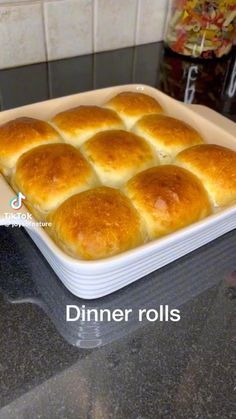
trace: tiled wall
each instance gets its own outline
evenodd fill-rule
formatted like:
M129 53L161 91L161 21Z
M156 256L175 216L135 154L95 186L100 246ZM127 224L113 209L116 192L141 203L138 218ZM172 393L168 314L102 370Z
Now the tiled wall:
M0 69L34 63L87 54L115 49L158 41L163 39L163 31L168 0L30 0L0 0Z

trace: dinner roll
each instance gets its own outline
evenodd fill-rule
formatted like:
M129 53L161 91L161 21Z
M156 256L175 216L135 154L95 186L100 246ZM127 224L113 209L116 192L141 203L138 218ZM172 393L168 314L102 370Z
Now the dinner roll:
M124 124L116 112L96 106L81 106L59 113L53 118L51 122L60 133L66 142L68 142L76 146L80 146L87 140L99 131L114 129L120 129L124 128Z
M106 103L104 106L117 112L121 117L125 123L127 128L130 129L138 119L147 114L162 113L163 110L160 104L152 97L143 93L137 92L130 92L125 91L118 94Z
M236 201L236 152L232 150L222 146L211 144L207 144L203 145L195 146L181 152L176 159L176 164L186 168L195 174L203 183L214 205L219 206L224 206Z
M24 154L18 161L15 174L12 182L15 189L22 192L27 198L26 203L30 208L35 216L42 219L47 213L55 208L72 195L81 192L98 184L97 178L89 163L84 158L78 149L68 144L56 144L44 145L33 149Z
M0 126L0 170L5 176L9 176L13 167L15 166L16 162L21 155L34 147L42 144L60 142L62 140L58 132L47 123L47 122L36 119L26 117L22 117L10 121Z
M86 156L92 164L103 184L114 187L119 187L135 174L143 170L158 164L158 160L151 146L142 138L130 132L122 130L111 130L98 133L84 144L81 150Z
M137 122L133 128L133 132L145 138L154 147L158 154L161 163L166 164L170 163L179 152L191 146L203 143L203 140L198 132L186 123L180 120L164 115L152 114L154 115L147 115L143 117Z
M124 189L125 194L130 198L133 203L145 220L148 232L151 239L162 236L175 231L203 218L211 213L211 207L209 202L207 193L199 179L190 172L174 165L164 165L149 169L134 176L126 185Z
M56 243L63 248L65 252L72 256L84 259L98 259L111 256L132 248L144 242L146 238L146 233L141 219L138 213L127 198L119 190L107 187L99 187L73 196L66 201L54 212L49 215L48 220L52 223L52 227L49 227L51 234Z

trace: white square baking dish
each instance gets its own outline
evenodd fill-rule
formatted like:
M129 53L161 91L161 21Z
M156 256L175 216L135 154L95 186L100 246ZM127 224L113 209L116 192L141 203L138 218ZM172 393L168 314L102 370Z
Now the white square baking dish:
M236 228L236 205L219 210L214 214L198 222L169 235L118 255L106 259L95 261L85 261L74 259L66 254L58 247L41 227L32 227L28 222L21 219L20 223L25 226L29 234L65 286L75 295L85 299L95 299L111 293L160 268L222 235ZM47 120L59 112L80 105L101 105L116 94L122 91L141 91L157 99L163 107L167 114L183 120L190 124L198 130L207 143L215 143L236 150L235 124L208 108L198 105L186 105L171 98L154 88L143 85L124 85L83 93L26 106L0 113L0 124L20 116L27 116ZM0 225L8 225L9 222L4 213L14 213L9 204L15 194L4 178L0 176ZM14 212L15 216L18 212L28 214L27 209L23 207L19 210Z

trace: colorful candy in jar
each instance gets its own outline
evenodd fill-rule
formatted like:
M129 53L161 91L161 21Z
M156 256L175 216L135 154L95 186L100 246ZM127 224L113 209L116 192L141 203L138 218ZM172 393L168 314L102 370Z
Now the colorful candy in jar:
M229 52L232 47L236 32L236 0L220 0L216 1L196 0L172 0L168 27L166 34L166 42L170 49L178 53L189 56L205 58L221 57Z

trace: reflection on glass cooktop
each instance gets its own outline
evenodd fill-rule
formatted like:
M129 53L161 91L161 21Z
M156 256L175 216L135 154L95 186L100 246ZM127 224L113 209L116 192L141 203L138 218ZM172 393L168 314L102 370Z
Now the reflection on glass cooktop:
M229 275L235 268L236 231L232 232L222 237L190 254L151 274L124 289L104 298L96 300L83 300L72 295L62 284L23 229L15 228L1 228L0 246L2 250L2 261L0 271L0 289L8 301L15 304L31 303L40 306L51 319L59 333L71 344L83 348L91 348L105 345L122 337L143 326L148 321L144 316L140 322L139 309L157 309L162 305L168 305L169 309L181 309L181 305L218 283ZM103 321L96 321L95 316L91 315L89 319L81 314L89 309L94 309L98 312L105 309L111 310L120 309L124 311L128 309L132 310L127 321L124 320L117 322L105 316ZM78 307L80 311L80 318L75 321L66 321L66 309L68 305ZM224 257L223 262L221 257L222 253ZM78 309L73 316L78 313Z
M150 85L159 89L178 100L188 103L196 103L208 106L236 121L236 48L226 58L215 60L194 60L174 54L164 49L163 42L149 44L110 51L67 59L15 68L0 70L0 110L8 109L53 98L110 86L134 83L140 83Z

